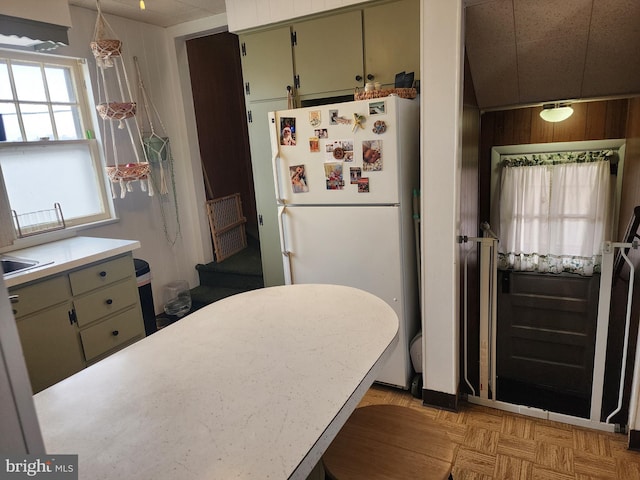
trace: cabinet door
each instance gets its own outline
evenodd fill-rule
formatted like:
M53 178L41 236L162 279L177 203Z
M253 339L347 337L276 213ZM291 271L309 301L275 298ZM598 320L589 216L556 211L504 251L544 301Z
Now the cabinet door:
M69 314L73 307L71 302L66 302L30 316L17 320L17 325L24 355L34 394L83 369L85 365L77 329L70 321Z
M414 78L419 80L420 70L420 0L402 0L397 2L389 3L364 9L364 35L365 69L368 80L392 87L395 81L395 74L399 72L414 72Z
M300 96L312 94L335 92L345 93L352 92L357 87L363 86L363 79L362 19L360 10L298 23L293 26L295 38L294 50L295 70L300 83L296 90ZM360 80L355 79L360 76Z
M287 97L287 86L293 86L293 68L291 46L291 33L289 27L283 27L278 29L242 35L239 37L244 87L247 103L259 100Z
M274 184L272 169L271 146L269 134L268 112L286 109L287 105L286 99L277 101L261 102L250 104L251 120L248 125L257 213L264 283L265 287L284 284L283 266L280 245Z

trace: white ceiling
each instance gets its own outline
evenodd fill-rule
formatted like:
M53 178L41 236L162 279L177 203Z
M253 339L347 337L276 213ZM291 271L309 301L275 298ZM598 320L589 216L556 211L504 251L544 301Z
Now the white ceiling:
M167 27L226 12L225 0L144 0L146 10L139 9L140 0L100 0L100 6L103 13L111 14L138 21L163 27ZM96 0L69 0L69 4L97 10Z
M571 100L640 94L640 0L468 0L466 11L466 44L468 57L479 106L484 109L561 100Z
M478 103L483 110L556 101L634 95L640 95L640 0L466 0L466 48ZM225 0L145 0L146 10L139 10L139 0L99 0L103 12L165 27L225 12ZM96 10L96 0L69 0L70 4Z

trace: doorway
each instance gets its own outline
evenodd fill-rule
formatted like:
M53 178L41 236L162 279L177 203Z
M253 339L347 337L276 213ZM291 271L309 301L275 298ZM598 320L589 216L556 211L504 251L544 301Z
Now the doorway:
M514 149L516 145L601 140L626 139L627 98L616 100L586 102L573 105L579 115L557 127L542 123L538 115L537 107L487 112L483 113L481 119L481 138L479 170L480 219L491 219L491 205L497 201L492 194L492 171L491 152L494 146ZM563 399L551 390L537 388L541 384L528 381L534 376L526 374L519 368L503 369L498 365L502 378L510 383L497 385L498 399L510 403L535 406L546 410L566 413L575 416L585 417L589 407L589 386L586 382L590 376L585 373L582 377L582 383L567 391L567 396ZM610 315L609 344L607 351L606 375L604 389L603 411L613 411L617 399L620 366L615 357L620 355L621 349L615 348L624 325L624 316ZM469 346L478 341L477 325L470 323L469 328ZM510 350L498 348L498 355L503 361L510 356ZM512 325L507 324L501 339L509 338ZM582 368L577 363L571 368L592 369L587 363L581 362ZM593 292L593 285L586 285L583 290ZM533 308L539 309L543 305L536 300ZM562 359L556 359L559 364L572 364ZM532 301L532 294L528 291L525 298ZM621 412L617 420L625 418L625 412ZM627 218L620 218L620 224L626 224ZM523 402L517 395L529 397ZM523 320L524 316L516 314L518 321ZM546 335L545 326L538 334ZM539 319L545 321L549 319L540 314ZM568 354L567 350L551 354ZM583 354L589 343L583 343ZM498 283L499 296L503 286ZM536 388L527 390L532 383ZM508 399L502 395L512 393ZM562 381L556 378L557 387ZM566 334L575 338L574 332ZM593 355L582 355L583 359ZM594 294L590 293L588 297L592 299ZM529 329L527 333L536 333ZM560 400L566 401L564 406ZM470 358L473 353L469 351Z
M247 220L247 234L258 242L256 205L248 135L239 46L237 35L227 32L223 32L186 41L189 68L198 135L199 146L207 200L240 193L243 213Z

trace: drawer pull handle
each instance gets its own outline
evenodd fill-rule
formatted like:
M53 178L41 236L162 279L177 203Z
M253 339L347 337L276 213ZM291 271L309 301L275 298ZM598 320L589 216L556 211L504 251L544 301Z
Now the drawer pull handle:
M118 336L119 332L118 330L114 330L113 332L112 330L112 335L114 336Z
M11 303L14 304L19 302L19 295L17 294L13 294L15 295L10 295L9 298Z
M17 314L17 310L15 309L11 310L13 311L13 315L16 315Z
M105 271L100 271L99 274L99 276L104 278L105 276L106 278L107 272Z
M106 300L106 304L109 305L111 305L113 302L114 301L110 298Z

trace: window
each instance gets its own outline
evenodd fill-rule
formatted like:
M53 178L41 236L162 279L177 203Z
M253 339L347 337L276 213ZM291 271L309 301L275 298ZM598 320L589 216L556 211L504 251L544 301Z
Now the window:
M610 238L612 205L611 161L617 164L618 154L611 149L598 151L564 152L534 155L502 156L502 162L499 211L499 264L501 268L530 271L559 273L565 271L587 275L599 270L603 240Z
M99 145L92 134L93 126L90 105L85 86L86 72L83 60L57 56L5 51L0 51L0 167L4 181L0 188L6 192L10 206L0 205L0 210L8 207L18 215L22 222L40 222L43 218L26 214L52 210L57 202L60 206L67 226L77 226L110 218L110 204L107 196Z

